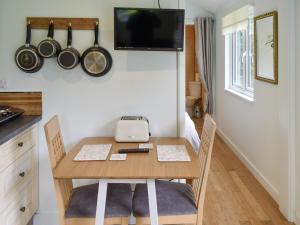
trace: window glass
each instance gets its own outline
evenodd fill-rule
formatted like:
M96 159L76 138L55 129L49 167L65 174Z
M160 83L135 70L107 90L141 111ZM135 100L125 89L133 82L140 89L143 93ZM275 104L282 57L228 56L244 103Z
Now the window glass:
M253 19L249 20L247 29L238 30L233 32L226 35L226 44L229 48L229 51L227 51L226 56L230 60L226 60L227 71L229 71L228 84L229 84L228 88L253 98L254 83L253 46Z

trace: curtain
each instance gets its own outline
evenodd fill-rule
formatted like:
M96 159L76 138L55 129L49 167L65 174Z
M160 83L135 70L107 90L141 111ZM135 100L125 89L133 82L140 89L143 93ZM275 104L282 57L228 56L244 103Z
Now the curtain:
M197 60L199 68L199 76L205 91L205 95L203 101L203 108L204 112L211 114L213 113L214 100L213 97L213 86L214 66L215 64L214 59L215 31L214 27L215 25L214 19L209 17L199 17L195 19L195 43Z

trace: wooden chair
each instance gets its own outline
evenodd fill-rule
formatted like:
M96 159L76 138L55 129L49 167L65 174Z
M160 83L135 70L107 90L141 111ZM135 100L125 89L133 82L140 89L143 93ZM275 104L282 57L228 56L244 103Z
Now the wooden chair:
M201 137L201 145L199 155L201 165L199 169L199 179L193 180L192 185L165 181L156 181L156 185L157 203L159 224L193 224L202 225L203 215L203 210L207 183L210 166L211 158L216 128L216 124L210 116L206 115L203 129ZM144 184L138 184L136 187L133 199L133 214L136 218L136 225L146 224L150 224L147 188Z
M84 186L77 188L73 188L72 180L68 179L56 179L53 177L59 213L60 225L95 225L95 219L98 188L98 184ZM105 214L105 224L117 224L128 225L128 217L130 216L132 207L132 192L129 184L109 184L107 192L107 200ZM50 121L45 124L44 128L46 136L52 171L53 171L65 155L65 150L62 135L59 124L58 117L54 116Z

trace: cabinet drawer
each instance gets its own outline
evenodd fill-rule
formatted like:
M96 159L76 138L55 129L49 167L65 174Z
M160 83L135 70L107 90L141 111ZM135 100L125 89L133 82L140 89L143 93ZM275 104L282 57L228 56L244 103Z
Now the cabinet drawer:
M18 185L25 182L30 178L32 177L32 173L36 168L35 161L36 163L35 157L36 147L34 147L29 151L28 151L14 162L11 164L4 170L0 173L0 198L7 196L11 193L9 192L15 192Z
M24 132L9 141L5 143L0 146L0 172L13 162L23 154L37 144L37 127L35 126L31 128L30 128Z
M26 225L33 215L36 209L36 191L37 193L35 182L29 182L25 187L25 188L16 194L10 203L2 213L0 213L1 225Z

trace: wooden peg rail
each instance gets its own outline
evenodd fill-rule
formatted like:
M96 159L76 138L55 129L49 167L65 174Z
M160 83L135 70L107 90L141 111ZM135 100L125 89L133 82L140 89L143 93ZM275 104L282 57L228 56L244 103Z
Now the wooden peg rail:
M51 20L53 21L55 30L56 29L66 29L68 28L68 24L72 23L72 29L79 30L92 30L95 28L95 24L100 22L98 18L68 18L48 17L27 17L27 23L30 22L32 30L33 29L48 29L49 24Z

